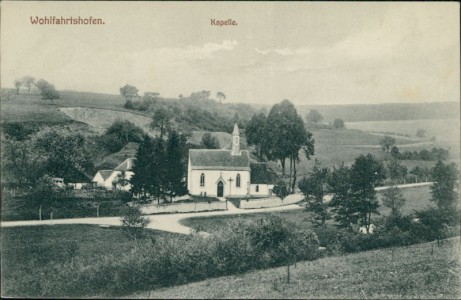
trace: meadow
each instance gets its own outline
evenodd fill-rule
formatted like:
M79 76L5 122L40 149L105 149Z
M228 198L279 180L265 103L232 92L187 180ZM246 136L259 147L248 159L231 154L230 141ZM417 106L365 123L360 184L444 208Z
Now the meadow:
M460 141L460 119L437 119L415 120L380 121L354 122L345 123L347 128L361 130L365 132L373 132L377 133L390 132L401 134L409 135L416 141L424 142L427 144L425 148L437 147L441 147L446 149L450 149L451 158L454 159L459 160ZM426 131L424 138L416 138L416 131L421 128ZM433 145L427 142L434 136L436 137L436 141ZM416 150L413 148L405 148L405 150Z
M458 299L461 295L460 284L459 237L444 241L440 248L433 243L426 243L403 247L375 250L335 257L328 257L308 262L300 262L291 268L291 281L287 283L286 268L282 267L250 272L242 275L236 275L216 278L174 287L133 294L126 298L143 298L164 299L195 298L218 299L225 298L272 299L293 298L312 299L422 299Z
M1 285L2 297L12 296L16 297L37 296L37 291L44 288L39 286L36 280L33 285L22 285L26 283L17 277L24 272L32 272L39 278L50 267L71 262L84 262L86 266L99 262L107 256L119 257L131 251L137 245L118 227L103 228L93 225L46 225L42 226L28 226L1 228L1 256L2 270ZM176 234L151 230L144 230L149 238L179 236Z
M202 217L197 217L186 219L179 221L184 225L193 228L196 230L208 232L215 232L224 227L229 226L230 222L237 221L257 221L268 215L275 215L292 221L306 228L314 228L310 221L312 218L312 214L301 209L297 210L274 212L247 214L222 216ZM430 187L425 186L419 187L402 189L402 193L406 200L405 204L401 210L403 214L408 215L414 212L414 210L421 210L426 208L431 205L430 198L431 198ZM381 215L373 215L371 220L380 218L383 216L389 215L390 209L382 205L381 196L382 198L382 193L378 191L377 196L381 205L378 210ZM332 225L333 223L331 219L328 224Z

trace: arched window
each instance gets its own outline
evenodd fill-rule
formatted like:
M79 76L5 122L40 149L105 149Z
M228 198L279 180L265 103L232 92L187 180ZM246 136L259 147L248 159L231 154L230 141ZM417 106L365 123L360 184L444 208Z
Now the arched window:
M241 185L241 181L240 174L237 174L236 179L236 187L240 187Z
M202 173L200 177L200 186L203 186L201 187L205 186L205 175Z
M256 185L256 192L259 192L259 185Z

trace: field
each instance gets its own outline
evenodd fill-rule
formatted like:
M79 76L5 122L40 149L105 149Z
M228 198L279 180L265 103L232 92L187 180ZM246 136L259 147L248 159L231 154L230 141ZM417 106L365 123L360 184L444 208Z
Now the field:
M460 297L460 290L459 237L446 241L440 248L432 243L427 243L403 247L370 251L336 257L328 257L310 262L301 262L291 268L291 283L286 282L286 268L282 267L252 272L246 274L212 279L180 286L162 289L130 295L129 298L206 298L210 299L227 298L257 298L261 299L278 298L329 299L338 298L361 299L373 298L378 299L396 298L401 299L423 298L436 299L455 299Z
M2 273L1 288L3 297L8 296L20 297L33 294L34 287L17 286L16 277L21 270L27 270L40 276L42 270L54 264L68 262L72 260L81 261L88 265L100 261L103 256L108 255L121 256L131 250L136 245L122 231L120 227L108 228L102 228L92 225L56 225L54 226L32 226L1 228L1 240L2 244L1 253ZM145 231L151 236L174 236L174 234L149 230Z
M382 151L378 143L382 137L355 129L344 129L340 130L324 129L315 129L311 131L315 140L315 155L311 156L311 160L307 160L304 153L300 150L299 155L300 161L298 165L298 176L300 177L311 170L316 159L320 162L321 166L328 167L338 166L343 162L347 165L352 164L355 159L361 154L371 153L377 158L381 160L390 159L390 154ZM421 146L417 146L416 142L403 138L396 138L397 145L408 144L415 144L415 149L422 149Z
M308 213L301 209L299 210L284 211L278 212L235 215L208 217L199 217L186 219L179 221L184 225L199 230L207 232L214 232L221 228L228 226L229 222L236 220L256 221L269 214L276 215L278 216L302 225L304 227L312 227L310 220L313 217ZM410 214L415 210L420 210L426 208L430 203L430 188L426 186L422 187L402 189L402 192L406 200L405 206L401 209L403 214ZM379 211L382 215L389 215L390 210L381 204ZM382 194L378 193L378 198L379 200ZM381 218L375 215L371 218Z
M346 127L348 128L361 130L365 132L374 132L383 133L385 132L409 135L416 140L416 130L420 128L426 130L426 136L419 140L427 143L432 136L434 136L438 139L434 145L436 147L442 147L446 149L451 148L452 158L459 159L460 135L460 119L429 119L427 120L409 120L387 121L352 122L346 123ZM429 148L433 145L429 144L426 148ZM407 150L415 150L413 149L404 149Z

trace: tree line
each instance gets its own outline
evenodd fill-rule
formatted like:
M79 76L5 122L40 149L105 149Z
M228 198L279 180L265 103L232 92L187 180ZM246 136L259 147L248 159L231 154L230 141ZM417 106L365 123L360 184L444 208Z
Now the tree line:
M52 101L60 98L60 94L58 90L54 86L54 85L43 79L36 80L34 77L28 76L24 76L22 79L15 80L14 84L16 89L16 94L19 95L20 87L26 87L28 90L28 94L30 94L31 90L34 86L38 89L43 100L48 100Z
M326 228L326 221L333 218L336 226L351 231L355 225L364 226L368 234L372 222L371 218L373 214L378 215L379 202L376 195L375 187L385 179L385 166L370 154L359 156L349 168L343 164L332 169L326 168L321 168L317 161L311 172L302 178L298 185L301 191L305 196L307 203L306 209L314 214L314 222L317 226ZM458 182L458 171L455 164L444 164L440 159L430 171L430 175L434 181L431 190L432 196L431 200L437 208L430 208L415 213L416 217L421 218L426 222L434 215L440 217L440 223L433 229L441 232L443 224L452 225L456 223L456 215L459 210L457 206L458 198L456 190ZM405 203L405 199L398 188L393 187L383 191L383 204L391 209L391 217L394 222L402 221L400 209ZM325 201L325 196L331 193L332 201Z

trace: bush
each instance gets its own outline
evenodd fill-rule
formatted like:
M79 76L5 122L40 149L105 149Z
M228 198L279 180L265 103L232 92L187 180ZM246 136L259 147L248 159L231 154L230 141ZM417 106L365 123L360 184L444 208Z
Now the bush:
M149 224L150 220L142 216L141 210L135 206L130 206L123 209L123 214L121 218L122 225L124 230L132 240L143 236L143 229Z

